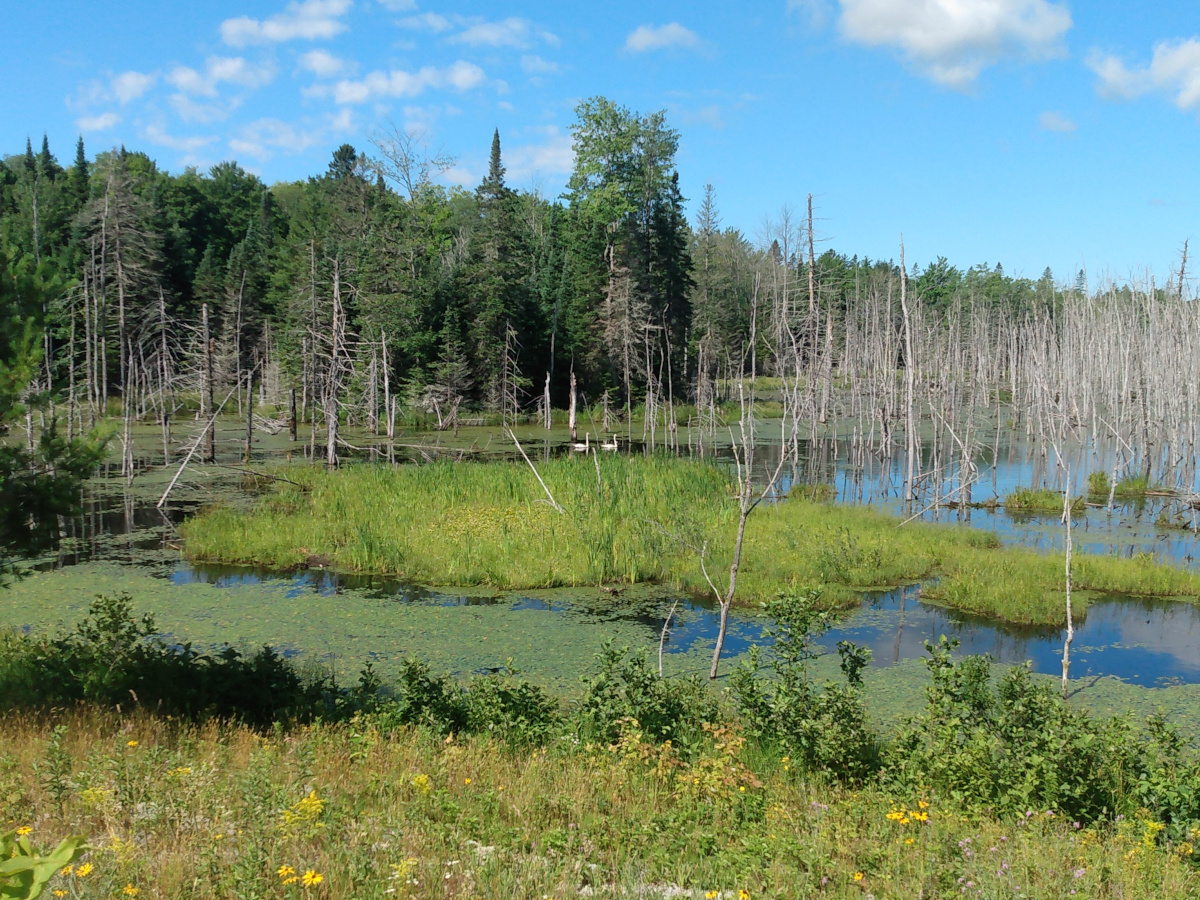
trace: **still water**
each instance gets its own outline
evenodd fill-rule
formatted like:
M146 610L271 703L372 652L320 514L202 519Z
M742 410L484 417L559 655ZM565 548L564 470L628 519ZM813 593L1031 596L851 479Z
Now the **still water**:
M608 597L593 602L572 598L468 597L374 579L342 576L322 570L288 574L191 565L180 561L176 525L208 502L252 502L232 467L202 469L183 480L162 512L154 505L171 472L144 456L133 487L118 478L95 479L86 490L84 514L65 524L69 538L59 553L40 562L43 570L114 561L180 585L198 582L252 590L258 585L303 607L306 597L342 594L350 605L358 594L397 603L447 606L506 605L515 613L539 613L602 629L607 621L635 627L647 646L656 647L671 598L630 602ZM945 634L961 641L961 653L987 653L1004 664L1030 661L1036 672L1059 673L1063 638L1062 630L1020 628L944 610L921 601L920 585L865 596L859 608L846 612L820 642L831 652L840 639L870 646L875 666L885 667L924 655L924 642ZM1200 683L1200 608L1189 604L1111 597L1094 599L1076 633L1071 669L1073 679L1110 675L1145 686ZM1076 553L1133 555L1146 552L1182 568L1198 566L1200 543L1189 512L1178 498L1152 497L1107 507L1089 507L1073 520ZM797 483L830 485L838 502L873 504L902 515L900 495L905 465L901 454L889 459L851 451L851 442L828 439L804 444L801 464L786 475L784 493ZM995 533L1007 544L1048 550L1061 548L1063 529L1056 515L1012 515L1001 509L957 509L933 501L957 497L961 459L942 466L927 449L920 468L928 472L919 519L961 523ZM970 487L974 502L1000 498L1019 487L1063 488L1065 474L1017 436L1006 434L974 460L979 475ZM676 655L712 646L717 617L703 602L682 602L665 647ZM734 615L727 640L728 654L735 656L762 641L763 620L747 613ZM1073 494L1081 491L1087 472L1107 469L1112 463L1103 451L1079 447L1067 454L1072 471L1085 474L1073 480ZM562 442L530 440L526 448L544 455L563 452ZM770 467L780 447L765 441L755 452ZM277 442L255 453L267 460L288 452ZM483 435L463 437L475 446L489 446ZM279 634L272 643L289 647L289 634ZM714 455L727 459L729 450L718 445Z

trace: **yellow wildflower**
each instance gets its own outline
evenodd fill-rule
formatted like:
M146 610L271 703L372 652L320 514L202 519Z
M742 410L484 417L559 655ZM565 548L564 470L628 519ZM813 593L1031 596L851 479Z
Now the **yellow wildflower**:
M67 896L67 891L62 889L56 889L52 891L52 896L60 898Z
M67 865L60 870L60 875L64 877L68 877L72 875L74 871L73 865Z
M22 826L15 831L18 836L24 836L28 835L32 833L32 828L29 826Z
M925 810L929 808L930 804L924 800L918 801L918 805L921 810Z
M431 789L430 779L428 775L420 773L411 778L411 785L423 794L428 794Z
M865 877L864 873L860 871L856 871L853 876L854 880L858 882L862 881Z
M713 890L705 893L706 900L715 900L719 895L718 891Z
M470 785L472 780L470 777L464 779L464 784L466 785Z
M136 748L140 743L136 740L131 740L127 742L126 746L130 748Z
M929 817L928 813L917 811L910 811L909 816L914 820L920 822L927 822Z
M291 866L286 864L281 866L276 870L276 874L282 879L286 878L295 874L295 869Z
M305 871L302 880L302 884L306 887L314 886L319 884L323 881L323 877L324 876L311 869Z
M81 865L76 869L74 874L79 878L86 878L93 870L93 865L89 862Z
M903 811L897 810L893 810L887 814L886 819L894 821L899 821L905 817Z
M905 845L910 845L914 843L915 839L911 837L910 837L905 840Z
M905 825L910 824L911 820L906 816L902 816L899 820L900 825Z
M750 900L750 893L744 889L739 889L738 894L739 900Z
M129 897L136 897L139 893L139 889L128 882L122 890L122 894Z

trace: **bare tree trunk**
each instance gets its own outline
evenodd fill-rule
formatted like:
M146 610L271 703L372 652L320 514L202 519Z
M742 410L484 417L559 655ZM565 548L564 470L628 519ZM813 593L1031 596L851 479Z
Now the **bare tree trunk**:
M905 345L906 420L907 468L905 483L905 503L912 503L914 499L916 441L914 407L914 394L915 360L913 354L911 319L907 302L907 280L903 237L901 237L900 267L901 271L901 300Z
M1065 578L1067 627L1062 659L1062 686L1063 698L1066 699L1068 694L1068 677L1070 661L1069 655L1074 636L1072 601L1072 558L1073 552L1072 529L1071 490L1070 470L1068 466L1065 486L1063 519L1065 526Z
M170 381L165 302L165 298L161 285L159 289L160 361L160 386L161 418L164 459L164 465L170 465L170 451L171 435L170 430L171 410L168 404L168 394L170 390Z
M296 392L295 387L291 387L289 391L289 440L294 444L297 440L297 409Z
M251 460L251 456L253 433L253 369L247 372L246 384L247 396L245 410L245 432L244 461L247 465Z
M570 374L569 428L569 439L573 442L577 442L577 386L576 377L572 366Z
M333 313L332 318L330 368L327 387L327 400L325 406L326 430L326 465L331 468L338 466L339 399L339 336L341 324L341 299L340 260L335 257L333 267Z
M213 414L214 393L213 344L210 328L208 303L202 303L202 335L204 356L201 392L201 416L207 421ZM205 448L204 461L215 462L215 419L207 425L204 437Z

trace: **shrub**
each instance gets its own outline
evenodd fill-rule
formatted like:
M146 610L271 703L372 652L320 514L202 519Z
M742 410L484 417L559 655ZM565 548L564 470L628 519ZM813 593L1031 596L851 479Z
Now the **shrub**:
M304 680L286 659L268 646L247 657L230 647L211 655L195 650L190 643L170 645L159 635L152 616L134 617L129 595L121 594L111 597L98 596L74 630L53 637L31 638L9 634L0 645L0 694L7 706L53 706L87 701L107 706L139 706L160 712L195 719L209 716L238 719L256 727L296 718L310 718L325 711L336 688L331 679Z
M540 687L518 679L516 671L510 670L478 677L471 681L465 695L468 729L475 732L491 733L511 743L522 744L542 744L562 722L558 702Z
M1100 721L1066 704L1049 683L1034 681L1027 666L1011 667L993 684L990 661L985 657L951 658L957 643L942 637L936 645L926 642L931 679L924 712L905 724L888 749L887 780L907 792L936 791L960 804L1010 814L1030 810L1055 810L1082 821L1105 819L1149 805L1170 820L1192 824L1200 814L1196 802L1200 779L1195 761L1187 763L1182 742L1172 732L1156 725L1147 736L1138 735L1125 720Z
M878 768L878 740L869 727L862 695L862 671L870 659L870 651L845 640L837 645L847 684L826 683L818 689L809 678L809 663L818 656L812 642L830 627L830 614L819 609L820 591L812 590L796 593L783 593L763 607L774 622L763 634L774 641L770 666L771 678L761 678L757 647L732 676L731 687L747 732L763 740L779 744L798 764L812 771L828 772L851 782L862 782Z
M672 740L676 744L693 740L698 736L704 723L715 721L719 712L715 700L699 679L694 677L676 680L662 678L650 667L645 654L630 654L628 648L616 648L612 640L605 642L597 656L600 663L600 673L584 679L585 692L578 709L581 729L599 740L614 741L619 737L621 720L635 719L644 734L656 741Z

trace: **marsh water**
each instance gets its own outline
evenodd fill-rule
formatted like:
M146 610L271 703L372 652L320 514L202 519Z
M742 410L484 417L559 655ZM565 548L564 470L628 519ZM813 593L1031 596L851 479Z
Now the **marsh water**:
M321 660L349 673L369 661L384 669L410 653L423 656L438 667L464 674L512 665L553 680L574 680L605 637L656 652L667 611L676 598L652 588L598 596L594 591L542 591L519 594L433 589L376 578L352 577L324 570L283 573L192 564L182 560L174 528L207 502L252 503L231 447L228 467L193 467L161 512L154 505L173 472L147 451L131 484L117 477L97 478L86 488L84 513L64 527L68 538L55 556L41 560L37 574L13 587L4 600L0 622L29 630L75 620L96 591L124 590L147 599L165 632L203 645L269 643L294 656ZM944 634L959 640L961 653L987 653L1001 663L1030 663L1036 672L1060 672L1063 634L1056 628L1022 628L960 614L923 602L920 584L895 590L864 595L860 606L843 614L819 643L831 653L840 639L868 645L875 669L890 668L925 656L924 643ZM1152 602L1118 596L1093 599L1076 632L1071 671L1076 680L1110 676L1144 687L1200 684L1200 607L1186 602ZM1195 567L1198 543L1186 510L1169 497L1152 497L1107 508L1091 506L1074 519L1075 552L1133 555L1146 552L1180 567ZM785 490L797 481L835 487L838 502L876 504L899 513L903 460L855 457L847 441L809 444L803 464L788 475ZM1062 486L1043 457L1014 437L974 461L982 474L972 488L978 502L1028 486ZM1052 550L1061 546L1063 528L1057 516L1013 516L1000 509L955 508L929 503L921 519L959 522L996 533L1005 543ZM682 600L663 645L672 672L702 671L716 635L717 617L703 601ZM450 454L493 455L505 453L493 429L476 428L443 445L440 435L411 443ZM749 612L735 612L726 646L732 660L763 640L764 619ZM263 436L254 451L255 466L301 451L280 437ZM545 454L563 451L561 435L552 441L532 430L527 444ZM1089 452L1097 469L1105 465L1100 453L1080 448L1073 466L1087 472ZM952 469L927 495L955 490ZM766 442L759 452L768 459L779 447ZM644 452L636 443L623 452ZM717 445L718 459L729 452Z

